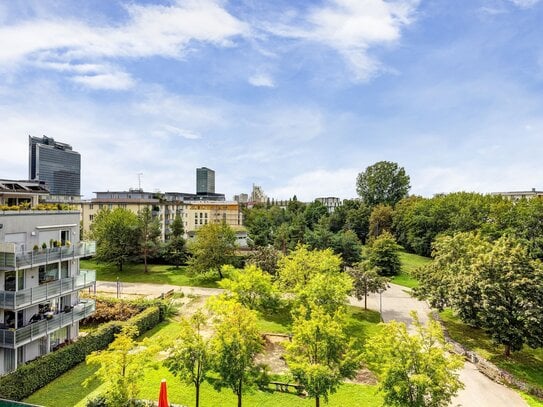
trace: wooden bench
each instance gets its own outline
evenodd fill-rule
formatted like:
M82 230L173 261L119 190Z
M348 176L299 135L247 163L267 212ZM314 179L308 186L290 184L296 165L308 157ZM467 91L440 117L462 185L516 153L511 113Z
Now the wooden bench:
M305 393L305 389L303 385L272 381L270 384L275 386L276 391L287 393L290 393L290 388L293 388L298 395L304 395Z

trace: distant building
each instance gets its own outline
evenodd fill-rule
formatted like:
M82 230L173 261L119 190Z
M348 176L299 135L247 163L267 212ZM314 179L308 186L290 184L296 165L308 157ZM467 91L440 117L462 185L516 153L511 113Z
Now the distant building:
M250 198L250 202L254 205L255 204L259 204L266 203L267 201L267 197L264 192L261 186L260 186L253 184Z
M215 171L210 169L206 167L196 168L196 194L215 194Z
M506 198L513 201L517 201L524 198L525 199L539 198L543 198L543 191L538 191L533 187L531 191L521 191L499 192L492 192L491 195L498 195Z
M242 193L238 195L234 195L234 201L245 204L248 202L249 198L248 194L244 193Z
M315 199L315 201L321 202L327 209L329 213L333 213L337 207L341 206L342 203L339 197L320 197Z
M95 309L94 300L80 300L79 291L95 284L96 279L94 270L80 270L80 258L95 254L95 242L79 242L79 212L74 210L40 209L38 202L47 192L42 182L0 180L0 271L0 375L15 370L20 365L48 353L79 336L79 321L93 313ZM28 210L20 210L20 204L28 204ZM18 210L10 210L10 206L18 206Z
M44 136L42 138L29 136L29 179L34 180L44 181L51 194L50 199L60 201L78 201L81 195L81 157L79 153L73 150L70 145L63 143L57 142L52 138Z

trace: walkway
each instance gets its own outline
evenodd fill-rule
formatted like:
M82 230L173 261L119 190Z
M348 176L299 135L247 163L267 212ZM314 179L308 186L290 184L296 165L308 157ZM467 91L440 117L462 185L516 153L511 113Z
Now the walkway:
M491 380L477 370L473 364L466 362L459 375L465 387L453 401L452 406L476 407L524 407L529 405L516 392ZM409 314L414 309L418 314L420 321L426 323L430 310L426 303L412 298L407 292L405 287L391 284L390 288L382 294L382 314L384 321L397 320L405 323L409 326L412 320ZM142 295L149 298L155 298L170 290L181 291L186 295L210 296L222 293L222 289L212 288L179 286L138 283L122 283L120 292L124 295ZM96 287L97 292L116 293L117 286L115 282L106 282L98 281ZM380 310L379 295L375 294L368 297L368 307L375 310ZM350 304L363 307L363 302L351 297Z

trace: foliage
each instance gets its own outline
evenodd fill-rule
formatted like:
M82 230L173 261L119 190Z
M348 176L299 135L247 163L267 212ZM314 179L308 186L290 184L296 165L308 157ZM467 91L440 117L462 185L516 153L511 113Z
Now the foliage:
M200 386L205 379L209 368L210 350L209 341L202 336L201 329L205 322L206 318L202 311L198 311L189 319L182 319L178 335L171 349L168 357L164 362L165 365L174 375L179 377L182 382L195 386L196 400L196 407L199 407L199 402Z
M413 313L414 324L417 332L411 336L408 332L405 324L393 321L384 325L383 330L366 343L364 358L369 368L377 373L380 380L379 389L384 395L385 405L403 407L443 407L448 406L452 398L464 386L459 379L457 371L462 367L463 363L461 356L448 352L439 323L431 320L426 328L420 323L417 316Z
M358 174L356 185L358 194L367 205L373 206L379 204L387 204L393 206L399 201L406 196L410 188L410 179L403 167L399 167L397 163L386 161L380 161L366 168L364 172Z
M441 309L447 306L451 306L465 323L485 329L496 343L505 345L505 355L509 355L510 351L520 350L525 343L534 348L543 346L543 264L538 260L533 260L522 241L505 235L492 243L485 239L480 234L468 233L460 233L450 237L442 237L436 241L433 262L418 273L420 280L420 286L415 292L420 297L429 299L431 304Z
M188 264L191 269L198 273L204 273L212 270L218 273L220 279L224 278L221 271L221 266L225 264L229 264L233 261L235 250L236 236L235 232L230 226L224 223L212 223L202 226L198 231L194 240L189 243L188 249L192 256L189 260Z
M278 281L279 287L287 291L296 293L303 289L313 276L319 273L333 274L340 272L341 260L338 256L334 255L331 249L310 251L306 246L300 245L286 257L280 258L278 272Z
M332 247L334 251L337 255L341 256L343 267L349 267L361 260L361 256L362 248L360 241L357 236L353 231L349 230L345 230L338 233L333 237L332 243Z
M371 267L368 261L367 261L356 264L354 268L350 269L349 273L352 278L353 282L352 294L359 300L364 299L364 309L367 309L367 296L371 293L383 292L388 286L389 279L379 275L377 269Z
M393 221L393 209L390 205L380 204L373 207L369 220L369 234L371 238L375 238L379 236L382 232L391 232L391 229Z
M353 285L352 280L349 275L342 273L333 274L317 273L308 281L306 285L297 292L296 305L302 305L302 309L310 312L314 307L318 307L329 315L333 315L346 307L348 296L352 289Z
M80 325L93 324L99 324L112 321L126 321L142 311L142 307L137 305L133 302L108 298L96 298L96 308L95 312L80 322Z
M86 382L88 383L95 377L99 378L105 384L104 395L108 405L121 405L126 406L130 405L130 401L138 398L139 390L139 383L143 378L145 373L141 366L149 363L157 349L151 345L147 340L138 346L134 338L138 336L138 329L133 325L125 325L120 332L116 334L112 343L108 346L107 350L96 351L87 356L86 360L87 364L99 366L93 376L89 377Z
M249 309L258 310L273 309L277 307L279 299L278 293L272 282L271 275L262 271L261 269L254 265L247 265L244 269L240 270L230 266L223 266L223 273L228 274L230 277L219 282L219 286L229 291L233 298Z
M212 358L212 367L219 377L212 384L218 390L226 387L231 389L238 398L238 407L241 407L243 393L246 387L252 385L256 379L258 369L253 358L263 349L263 341L257 326L257 317L255 312L246 308L237 301L217 299L211 304L211 308L214 312L214 328L215 334L211 340Z
M250 253L247 259L247 264L253 264L269 274L273 276L277 275L278 262L280 258L281 254L278 250L271 246L267 246L263 247L258 247Z
M177 268L185 261L187 255L186 250L186 243L184 237L184 230L182 218L178 215L173 221L170 226L171 233L169 234L168 239L164 244L162 249L163 251L163 257Z
M120 272L124 263L134 260L138 254L139 229L138 222L138 217L131 211L124 208L117 208L113 210L103 209L97 213L91 226L91 237L97 242L95 259L103 262L116 264Z
M401 264L398 252L401 248L391 234L387 232L383 232L379 237L372 241L366 250L366 257L370 267L376 269L379 275L384 276L393 276L399 274L401 270Z
M159 220L152 215L151 209L146 205L138 214L138 227L139 231L138 235L139 239L138 244L140 256L142 257L144 264L144 272L148 273L147 263L148 257L153 255L159 250L159 238L161 233Z
M299 383L303 385L309 397L315 398L317 407L322 397L327 402L329 395L335 393L345 378L350 378L354 376L360 363L360 359L351 342L348 341L344 331L344 316L340 311L331 315L321 307L315 306L308 312L301 311L294 321L292 341L287 345L286 360L293 375ZM310 320L305 318L305 314L311 314Z

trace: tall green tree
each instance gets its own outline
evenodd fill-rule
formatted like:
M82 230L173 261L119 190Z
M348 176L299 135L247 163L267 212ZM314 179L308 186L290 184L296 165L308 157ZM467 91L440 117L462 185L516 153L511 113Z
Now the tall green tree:
M258 247L249 254L246 261L247 264L253 264L255 265L272 276L276 276L277 272L278 262L281 256L281 252L271 246L264 247Z
M373 240L366 250L366 258L371 268L375 268L381 276L393 276L399 274L401 271L401 264L398 252L401 248L396 242L393 236L387 232L383 232L380 236Z
M307 284L296 293L295 304L295 309L301 306L309 312L316 306L330 315L334 315L345 308L348 302L348 294L352 291L353 283L349 275L342 273L316 273L308 282Z
M462 357L449 352L444 340L441 328L437 322L431 320L426 328L420 323L416 314L412 314L416 330L415 334L410 335L404 323L393 321L384 325L382 330L366 342L364 354L364 359L369 368L379 376L379 389L384 395L384 404L388 406L405 407L445 407L449 405L451 400L463 386L458 376L458 371L463 365Z
M331 315L321 307L313 306L312 311L302 311L294 319L292 341L287 345L286 360L293 375L299 383L303 385L309 397L314 398L316 407L320 407L320 400L324 399L327 403L329 395L335 393L345 378L353 378L360 364L359 355L356 351L352 341L348 340L344 330L344 315L340 312ZM310 319L305 318L307 314L311 315Z
M155 255L159 248L159 240L161 232L159 220L152 215L151 209L146 205L138 214L139 242L139 251L144 263L144 272L148 273L148 266L147 261L149 256Z
M371 206L379 204L387 204L393 206L404 197L406 197L410 188L410 178L406 173L404 168L394 162L384 161L380 161L366 168L366 170L358 175L356 184L357 188L357 192L363 202Z
M361 260L362 248L360 241L355 233L351 230L346 230L338 233L332 238L332 247L335 253L341 257L343 266L345 267L349 267Z
M364 309L367 309L367 298L370 293L375 293L384 291L388 286L389 279L379 275L377 269L371 267L370 263L368 261L364 261L355 265L354 267L348 270L348 272L353 281L353 285L352 294L359 300L364 299Z
M211 304L211 309L215 312L214 325L215 333L211 341L213 356L213 370L219 375L218 379L212 382L215 389L230 388L237 397L238 401L238 407L242 407L242 396L246 387L251 386L255 381L257 368L254 357L263 350L263 341L257 325L257 317L255 311L249 310L236 301L216 298Z
M225 264L229 264L233 261L236 245L236 235L234 230L224 222L222 223L211 223L203 226L197 231L195 239L189 243L188 247L191 257L188 262L189 267L193 270L199 273L204 273L209 271L213 271L217 272L220 279L224 277L221 271L221 266Z
M186 242L184 238L184 230L182 217L178 216L173 221L170 225L170 232L168 240L165 243L163 247L163 256L170 262L174 264L177 269L186 258Z
M393 220L393 210L391 206L382 204L378 204L372 209L369 221L369 234L371 238L375 238L385 231L390 233L391 231Z
M163 363L174 375L179 377L181 381L189 385L195 385L195 406L199 407L200 393L200 387L202 382L206 379L206 375L210 368L210 347L209 340L204 337L201 331L207 319L202 311L198 311L188 319L183 319L180 323L178 333L172 346L168 357Z
M127 262L134 261L139 253L138 246L140 232L137 215L127 209L121 208L117 208L113 210L103 209L97 213L91 226L91 238L96 240L97 245L95 257L97 261L116 264L119 271L122 271L123 265Z

